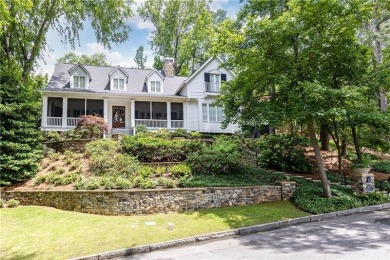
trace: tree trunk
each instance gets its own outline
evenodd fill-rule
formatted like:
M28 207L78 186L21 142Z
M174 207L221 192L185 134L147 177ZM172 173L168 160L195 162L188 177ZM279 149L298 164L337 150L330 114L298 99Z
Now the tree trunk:
M345 136L343 136L341 142L341 156L344 157L347 155L347 141Z
M309 134L311 143L315 153L316 164L321 178L321 182L323 190L323 196L326 198L330 198L332 197L328 179L324 168L323 163L321 156L319 147L317 142L315 130L313 122L309 122L308 125Z
M351 127L352 132L352 136L355 149L357 157L358 162L361 162L362 158L362 154L361 152L359 143L357 134L356 127Z
M376 65L378 65L382 64L382 54L381 43L378 39L378 35L380 34L381 28L380 30L380 25L378 19L373 19L374 24L373 29L376 36L375 35L374 46L374 53L375 57ZM381 111L387 111L388 107L386 94L384 90L380 87L379 94L379 107Z
M330 147L329 146L329 135L328 131L325 126L321 126L320 135L321 146L321 150L325 151L329 151Z

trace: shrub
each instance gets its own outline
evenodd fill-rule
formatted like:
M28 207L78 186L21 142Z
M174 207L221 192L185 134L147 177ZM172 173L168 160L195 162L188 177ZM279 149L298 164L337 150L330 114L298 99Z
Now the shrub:
M390 160L384 160L376 162L372 165L372 169L377 172L386 173L390 173Z
M58 141L63 140L63 138L58 132L54 131L46 131L48 132L43 132L43 136L45 140L50 142L51 141Z
M74 186L74 188L77 190L92 190L97 189L101 186L101 182L99 177L92 177L88 179L82 178Z
M132 183L131 180L121 177L117 177L115 181L115 185L117 189L130 189L132 187Z
M193 139L197 139L201 138L201 133L197 131L192 131L190 134L191 138Z
M140 124L135 127L135 131L136 135L143 133L147 133L149 131L147 127L147 126Z
M154 134L154 136L157 138L167 139L171 139L171 135L169 131L166 129L161 129L157 130Z
M102 137L102 135L108 131L108 126L103 117L98 116L94 115L83 115L79 117L79 118L77 126L75 130L79 130L81 131L84 138L92 138L94 139Z
M158 166L154 168L154 173L159 176L165 174L167 169L166 168L165 166Z
M190 176L192 172L191 173L191 169L188 165L184 164L180 164L176 165L169 167L169 172L170 172L172 176L177 177L183 177Z
M257 161L259 166L265 168L269 168L282 171L290 172L303 173L307 173L312 171L311 166L308 160L305 155L304 146L308 146L308 140L304 138L300 138L292 136L287 136L269 135L261 139L263 140L256 145L260 150L260 154Z
M75 161L70 165L69 170L73 171L71 170L75 170L81 167L81 162L79 161Z
M20 203L20 201L13 199L11 199L7 201L7 207L12 208L17 207Z
M157 180L158 185L159 185L165 188L175 188L176 186L176 184L174 180L168 178L162 177Z
M53 153L49 154L49 159L52 161L56 161L60 159L61 155L60 153Z
M152 180L145 180L141 181L138 185L139 188L146 189L152 189L156 188L157 184L157 182Z
M97 176L118 176L129 177L135 175L137 172L139 167L139 163L136 158L129 156L130 155L119 154L109 157L103 154L104 155L92 156L90 158L90 172Z
M187 131L187 130L179 128L177 129L175 129L172 133L171 131L171 136L172 138L176 137L189 138L190 136L190 135Z
M251 167L247 166L242 166L237 170L237 174L234 175L230 174L225 174L213 176L214 175L205 175L199 174L188 177L184 177L179 180L180 186L185 187L227 187L242 186L265 185L275 185L275 182L285 180L286 178L285 174L275 173L269 172L265 170Z
M79 140L83 138L83 131L82 131L78 129L72 129L65 132L65 137L66 139Z
M2 199L0 199L0 208L3 208L6 204L4 200Z
M188 154L201 149L202 145L199 141L177 140L170 140L159 138L154 137L138 136L127 136L122 139L123 149L124 147L125 152L133 156L137 156L140 162L177 162L184 161Z
M67 185L78 182L81 178L80 172L70 172L62 176L61 185Z
M41 176L37 176L34 180L34 184L32 185L37 186L41 184L46 182L46 175L39 175Z
M153 169L149 166L142 166L138 168L138 170L137 175L143 177L141 178L146 178L150 177L153 173Z
M86 151L85 151L87 156L91 156L104 154L108 156L113 156L121 151L121 148L120 143L114 140L110 139L100 139L88 143L86 146Z
M210 148L206 148L201 151L196 152L188 156L186 162L191 169L194 174L207 174L211 175L228 174L234 173L234 172L239 166L239 157L237 153L228 153L218 150L214 150Z

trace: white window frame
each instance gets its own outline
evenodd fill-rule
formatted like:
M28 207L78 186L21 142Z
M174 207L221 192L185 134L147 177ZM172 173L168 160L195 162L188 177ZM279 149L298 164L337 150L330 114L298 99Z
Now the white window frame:
M149 83L149 92L152 93L162 93L163 91L163 89L162 82L157 80L151 80ZM157 84L158 82L159 90L161 91L157 91Z
M87 89L87 77L85 76L73 75L73 79L72 88L85 89ZM80 79L83 78L84 80L84 85L82 88L80 83L81 82ZM76 78L77 80L77 85L76 82Z
M202 103L201 107L202 111L202 120L203 122L214 123L221 123L224 119L225 117L224 112L222 107L214 105L207 103ZM211 108L212 107L215 109L212 113ZM216 119L215 120L211 120L212 117Z
M124 78L113 78L112 81L112 90L125 91L126 89L126 82ZM123 86L121 88L120 82L123 82Z
M217 73L210 73L210 88L215 90L215 92L219 92L220 91L221 83L221 74Z

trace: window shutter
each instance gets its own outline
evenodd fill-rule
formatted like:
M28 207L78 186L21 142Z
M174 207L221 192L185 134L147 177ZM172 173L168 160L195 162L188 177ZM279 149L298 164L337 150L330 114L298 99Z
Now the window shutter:
M226 81L226 74L221 74L221 81Z
M204 73L204 81L206 82L210 82L210 73Z

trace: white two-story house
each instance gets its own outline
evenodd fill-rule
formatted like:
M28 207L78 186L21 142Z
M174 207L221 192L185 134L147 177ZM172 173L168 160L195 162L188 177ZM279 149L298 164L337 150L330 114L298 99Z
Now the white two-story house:
M85 66L78 64L57 64L54 72L46 88L42 90L43 101L41 129L47 131L64 131L75 128L80 115L101 115L108 124L110 134L118 133L133 134L135 126L142 124L153 130L163 128L171 130L181 128L192 131L215 133L233 133L238 130L237 125L230 124L227 128L222 129L221 125L224 115L222 107L215 106L213 102L219 93L222 81L229 81L235 76L232 72L221 67L222 61L217 57L208 60L194 73L189 77L179 77L173 75L173 59L168 58L164 59L163 71L122 68L124 67Z

